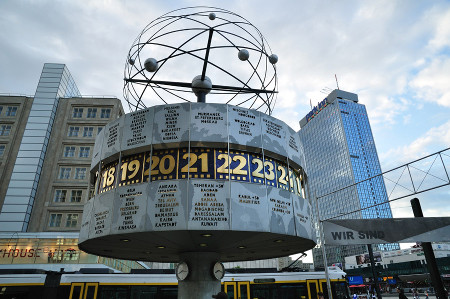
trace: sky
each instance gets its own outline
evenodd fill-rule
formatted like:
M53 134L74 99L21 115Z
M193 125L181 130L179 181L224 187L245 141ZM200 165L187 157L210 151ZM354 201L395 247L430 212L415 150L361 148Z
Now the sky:
M383 172L422 157L450 147L450 1L286 1L247 0L243 1L124 1L90 1L2 0L0 7L0 93L34 95L44 62L66 63L82 95L111 95L123 99L123 77L126 58L133 41L147 24L163 14L178 8L201 5L218 7L230 10L247 19L262 32L273 52L278 55L277 71L279 83L277 103L273 115L283 120L293 128L299 130L298 121L311 110L310 103L316 104L328 95L322 89L336 89L336 75L340 89L358 94L360 103L366 106ZM446 186L419 195L425 216L450 216L450 187ZM409 202L410 197L392 203L393 217L413 217Z

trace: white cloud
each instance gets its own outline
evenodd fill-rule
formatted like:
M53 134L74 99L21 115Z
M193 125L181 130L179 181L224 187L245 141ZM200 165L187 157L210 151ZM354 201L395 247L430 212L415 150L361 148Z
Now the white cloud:
M429 21L435 23L434 35L432 39L430 40L429 45L432 49L437 50L441 49L445 47L450 47L450 9L446 8L448 9L443 11L436 11L430 12L430 15L428 17Z
M414 141L407 145L392 149L380 155L381 163L384 167L388 165L392 167L395 166L412 161L435 152L450 147L450 120L445 123L437 127L429 129L425 134L415 139ZM392 165L394 160L397 165Z
M415 91L420 100L423 100L429 102L435 102L442 106L450 107L450 57L440 56L434 59L430 64L419 72L415 78L411 81L410 85Z

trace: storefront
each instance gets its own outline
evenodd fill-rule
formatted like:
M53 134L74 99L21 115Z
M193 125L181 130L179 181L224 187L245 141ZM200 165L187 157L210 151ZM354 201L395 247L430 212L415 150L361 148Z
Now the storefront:
M52 233L16 233L10 234L4 233L0 234L0 269L41 269L51 271L60 271L62 267L67 271L77 271L81 268L109 268L115 271L128 273L132 269L145 269L145 265L139 262L113 259L109 258L101 257L85 253L78 248L78 233Z

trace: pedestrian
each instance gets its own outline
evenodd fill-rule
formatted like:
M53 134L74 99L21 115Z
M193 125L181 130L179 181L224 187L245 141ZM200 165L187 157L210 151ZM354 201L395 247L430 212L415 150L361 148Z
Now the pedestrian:
M358 295L355 293L357 292L353 293L352 299L358 299Z
M318 292L317 295L318 295L318 299L324 299L324 294L322 292Z
M53 254L51 249L48 254L48 263L51 263L52 262Z
M397 288L397 292L399 295L399 299L409 299L405 296L404 291L402 288L398 287Z
M428 292L426 289L425 294L426 299L429 299Z

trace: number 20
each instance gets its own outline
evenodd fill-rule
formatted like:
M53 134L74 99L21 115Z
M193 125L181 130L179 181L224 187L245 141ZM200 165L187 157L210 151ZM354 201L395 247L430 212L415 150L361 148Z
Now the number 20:
M161 171L161 174L165 174L163 175L169 174L174 170L175 166L175 158L171 155L166 155L161 158L157 156L152 156L151 159L151 163L150 170L151 168L150 174L153 175L158 175ZM168 160L169 164L167 168L166 169L165 164L166 160ZM157 167L159 163L159 169L154 169L157 168Z

